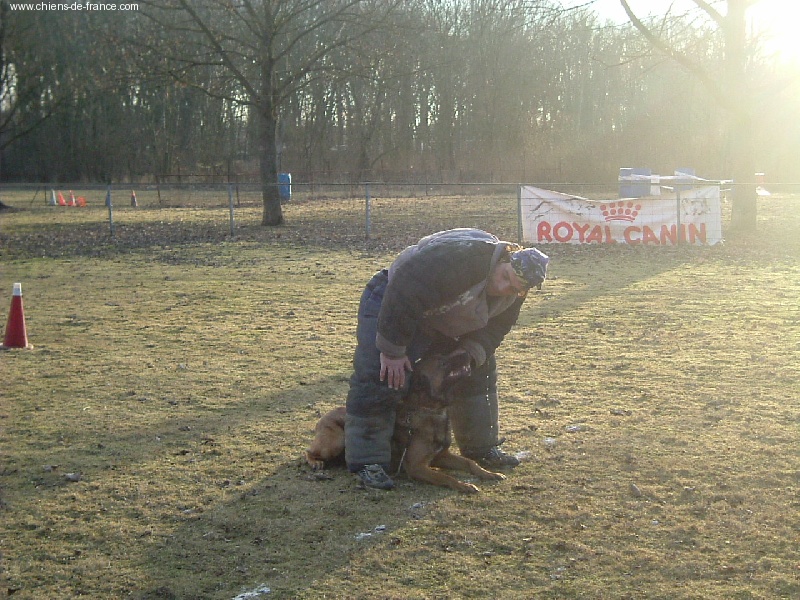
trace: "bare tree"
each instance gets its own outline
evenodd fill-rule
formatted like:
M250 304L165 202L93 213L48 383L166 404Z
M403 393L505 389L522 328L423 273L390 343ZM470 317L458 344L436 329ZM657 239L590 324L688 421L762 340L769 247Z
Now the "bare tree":
M773 93L785 74L743 36L744 0L733 0L723 17L724 0L698 1L689 13L640 22L649 39L633 24L602 24L586 5L567 12L554 0L155 0L142 0L140 16L48 11L11 11L7 0L0 2L0 142L5 179L106 181L182 175L202 164L213 177L232 170L235 159L259 159L261 170L265 225L283 221L276 175L284 163L301 182L321 170L326 178L412 175L478 179L611 180L619 165L639 160L665 165L675 160L737 179L734 223L754 223L753 160L758 155L758 169L778 174L796 173L796 129L786 125L796 111L796 101L775 93L757 96L747 80L759 66L759 85ZM678 148L657 143L658 139L679 140ZM758 153L761 138L770 140L766 153Z
M48 24L46 20L33 13L13 13L7 0L0 0L0 156L4 149L24 137L50 117L63 100L62 90L53 79L52 63L55 56L51 53L42 52L38 37L46 35Z
M178 36L180 44L176 45L174 35L169 48L172 77L188 85L197 85L196 74L213 68L217 74L215 86L199 85L205 93L247 106L250 118L254 120L258 139L263 205L262 225L269 226L284 223L278 187L279 121L282 109L293 95L333 68L327 57L382 24L397 4L397 0L153 0L148 3L147 15L163 28Z
M728 135L732 177L735 183L734 188L732 219L732 228L738 231L746 232L755 230L757 213L756 204L757 197L754 179L755 166L753 120L756 101L748 81L748 41L746 33L746 10L759 0L727 0L727 12L724 16L707 0L693 0L721 31L724 39L725 61L722 78L717 77L685 51L678 49L635 15L626 0L619 0L632 23L656 49L676 61L701 82L730 116Z
M142 166L136 164L139 144L131 143L140 133L139 120L142 110L143 89L122 69L112 33L124 30L129 21L110 11L88 13L79 11L13 10L7 0L0 0L0 151L4 168L3 178L48 181L87 179L94 181L109 181Z

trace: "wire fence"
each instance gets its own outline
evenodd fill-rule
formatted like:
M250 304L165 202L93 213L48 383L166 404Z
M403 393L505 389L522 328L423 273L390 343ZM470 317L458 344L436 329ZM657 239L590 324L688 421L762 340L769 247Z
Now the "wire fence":
M430 232L455 227L478 227L492 232L504 239L521 241L520 183L465 183L453 184L368 182L332 184L304 183L282 184L283 211L289 230L308 241L354 243L369 241L395 246L409 243ZM172 241L179 240L187 228L181 215L191 210L194 223L201 222L206 237L216 239L239 236L260 225L262 213L262 190L258 184L190 184L95 185L0 184L0 202L15 209L46 211L50 217L68 222L90 219L96 224L104 220L107 234L113 238L145 221L157 221L166 229L173 228ZM529 184L534 187L586 198L598 202L618 200L622 188L616 183L542 183ZM800 184L774 184L767 186L769 195L761 196L760 203L795 201L800 197ZM722 188L721 215L723 229L730 223L730 184ZM192 240L198 235L185 233Z
M455 227L479 227L516 237L518 232L517 211L519 184L477 183L439 184L419 183L369 183L293 183L288 190L280 183L284 216L289 223L316 221L320 227L341 232L359 230L354 237L365 239L385 239L406 229L427 231ZM0 200L17 208L57 210L108 210L109 230L114 235L118 227L134 219L133 211L188 209L206 212L205 218L227 225L232 236L242 227L259 222L263 188L257 184L224 184L192 183L130 186L21 184L0 186ZM613 187L593 185L540 184L569 193L615 193Z
M20 206L29 207L58 204L60 194L68 204L72 199L84 198L88 206L104 206L107 200L107 194L111 193L114 206L123 206L135 198L139 207L161 208L182 207L204 207L227 206L232 195L236 207L261 203L262 185L254 183L164 183L158 184L121 185L85 184L0 184L0 201L12 197ZM432 198L458 196L471 198L505 196L516 197L518 187L522 184L543 187L564 193L582 195L617 194L616 184L514 182L510 183L434 183L418 182L396 183L369 182L353 183L294 183L274 183L280 190L284 203L326 200L363 200L369 193L374 198Z

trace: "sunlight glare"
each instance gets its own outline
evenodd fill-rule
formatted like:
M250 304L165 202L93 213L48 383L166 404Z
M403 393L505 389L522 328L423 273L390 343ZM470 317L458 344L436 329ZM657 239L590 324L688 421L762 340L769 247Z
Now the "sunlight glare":
M800 64L800 0L756 0L748 11L749 27L750 33L760 39L763 50L767 55L776 58L779 62ZM634 13L642 17L649 15L658 15L670 11L676 14L693 11L699 14L700 10L695 0L627 0ZM589 6L602 18L619 23L628 22L627 16L622 8L619 0L560 0L561 5L566 7ZM710 5L725 14L728 0L709 0Z
M752 22L753 33L763 38L764 51L769 55L774 55L779 61L796 63L800 62L800 2L781 0L761 0L751 8L748 15Z

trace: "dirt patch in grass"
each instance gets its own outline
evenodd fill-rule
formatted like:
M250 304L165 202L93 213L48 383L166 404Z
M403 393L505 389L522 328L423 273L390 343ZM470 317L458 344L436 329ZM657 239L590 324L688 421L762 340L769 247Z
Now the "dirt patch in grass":
M350 370L356 305L363 283L405 244L440 227L480 225L513 239L516 234L515 212L488 210L488 199L450 199L454 206L417 199L387 201L365 241L360 203L334 200L288 206L286 228L262 229L257 207L242 208L233 239L223 212L185 208L129 210L119 215L115 239L109 237L103 209L36 209L4 214L0 223L2 266L0 301L9 302L12 282L22 281L31 350L0 352L0 546L2 553L0 592L19 598L233 598L243 593L266 598L791 598L800 595L798 401L800 389L800 279L797 198L772 198L759 206L762 235L712 248L552 247L552 279L526 303L519 322L499 351L502 423L507 448L525 458L503 483L482 485L482 494L468 497L403 479L392 493L360 490L342 468L314 474L299 459L320 413L343 402Z

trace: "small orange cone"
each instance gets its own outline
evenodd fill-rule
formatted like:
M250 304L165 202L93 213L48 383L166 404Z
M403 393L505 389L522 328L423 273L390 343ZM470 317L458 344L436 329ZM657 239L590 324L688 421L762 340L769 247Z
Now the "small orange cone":
M61 206L66 206L67 204L62 192L58 191L58 205Z
M73 192L71 190L70 192L70 197L69 206L74 207L76 206L76 200Z
M11 307L7 323L4 341L2 347L3 349L14 348L30 348L32 347L28 342L25 323L22 296L21 287L21 283L14 283L12 301Z
M134 207L138 207L138 204L136 196L135 191L132 190L131 195L131 206Z

